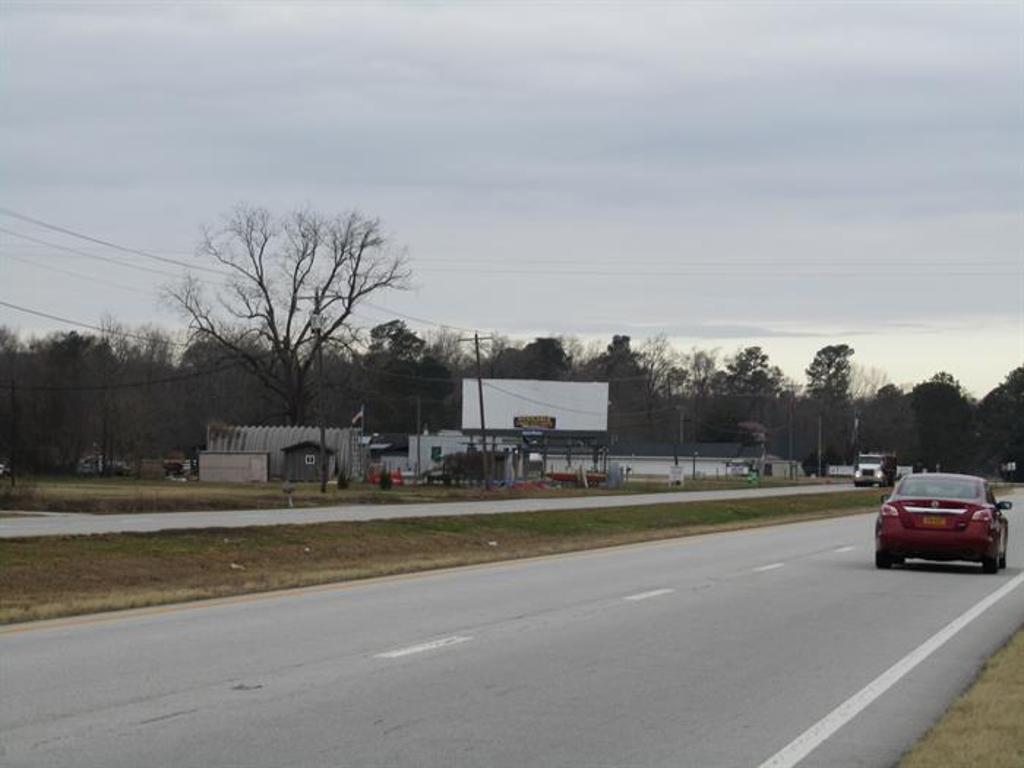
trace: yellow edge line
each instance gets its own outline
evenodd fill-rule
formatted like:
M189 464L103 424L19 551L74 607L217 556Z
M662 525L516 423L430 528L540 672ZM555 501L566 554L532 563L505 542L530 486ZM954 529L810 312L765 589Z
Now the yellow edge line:
M93 614L50 619L0 626L0 637L42 630L88 626L124 620L177 613L185 611L244 604L292 596L343 591L362 587L439 577L453 573L504 567L513 567L551 560L600 556L610 552L677 545L731 533L742 533L769 527L828 520L840 517L874 514L874 512L854 512L847 515L835 515L788 520L690 535L684 534L663 539L605 546L596 548L426 570L406 573L244 594L218 598L201 599L155 606L102 612Z

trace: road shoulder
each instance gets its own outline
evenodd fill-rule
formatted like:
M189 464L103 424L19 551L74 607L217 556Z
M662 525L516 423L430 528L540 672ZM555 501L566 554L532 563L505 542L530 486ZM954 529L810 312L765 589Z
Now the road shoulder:
M946 713L901 760L899 768L932 768L940 765L946 768L973 768L980 765L989 768L1018 768L1024 764L1024 652L1024 628L986 663L975 683L955 701Z

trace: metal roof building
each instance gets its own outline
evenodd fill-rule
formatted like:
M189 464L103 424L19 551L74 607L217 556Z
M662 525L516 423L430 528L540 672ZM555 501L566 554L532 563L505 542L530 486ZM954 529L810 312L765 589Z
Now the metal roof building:
M319 428L314 426L242 426L208 425L206 451L227 453L236 452L267 452L269 460L269 473L271 477L284 478L287 470L285 448L304 442L313 442L319 445ZM329 474L333 477L339 469L349 477L359 477L362 473L362 457L359 442L359 430L348 428L327 428L325 436L326 447L332 452Z

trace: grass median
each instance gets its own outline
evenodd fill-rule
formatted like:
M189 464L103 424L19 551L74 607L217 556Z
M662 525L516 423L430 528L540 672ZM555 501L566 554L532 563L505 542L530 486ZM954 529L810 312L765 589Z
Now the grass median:
M91 513L102 514L258 509L288 507L288 500L281 483L255 483L251 484L139 480L128 478L28 478L14 486L0 485L0 510ZM341 489L329 483L326 494L321 494L317 483L295 483L292 502L298 507L356 504L440 502L466 500L532 498L558 498L570 496L679 491L722 490L749 487L746 480L734 478L702 478L680 487L654 482L635 482L617 490L525 486L499 489L487 492L478 487L398 486L386 491L374 486L360 483ZM795 481L767 478L761 481L765 488L799 484Z
M0 540L0 621L4 623L269 590L572 551L723 530L864 512L877 506L877 491L704 502L676 503L617 508L415 518L376 521L170 531Z
M1024 765L1024 648L1024 631L1019 631L1011 641L988 661L975 684L953 704L944 716L901 761L900 768L977 768L1019 768Z

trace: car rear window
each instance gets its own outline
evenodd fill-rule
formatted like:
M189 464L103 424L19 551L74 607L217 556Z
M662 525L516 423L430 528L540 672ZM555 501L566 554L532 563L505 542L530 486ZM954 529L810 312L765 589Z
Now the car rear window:
M899 489L899 495L915 497L958 499L975 499L981 497L981 483L968 479L942 478L930 478L926 476L916 476L903 479Z

